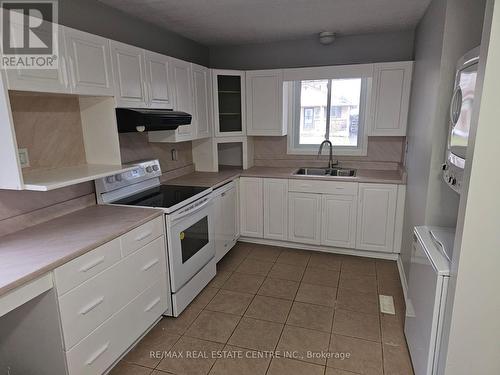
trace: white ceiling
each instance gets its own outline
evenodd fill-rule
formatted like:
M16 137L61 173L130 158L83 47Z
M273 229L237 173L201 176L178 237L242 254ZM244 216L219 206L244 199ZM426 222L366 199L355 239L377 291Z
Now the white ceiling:
M431 0L99 0L102 2L130 14L175 32L206 45L242 44L306 38L315 35L321 31L333 31L344 35L410 29L417 24Z

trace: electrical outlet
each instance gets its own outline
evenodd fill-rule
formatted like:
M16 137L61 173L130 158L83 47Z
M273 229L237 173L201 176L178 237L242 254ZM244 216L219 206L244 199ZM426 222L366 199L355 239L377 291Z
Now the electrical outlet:
M176 149L172 149L171 152L171 157L172 161L177 161L178 159L178 154Z
M22 148L18 149L19 161L22 169L30 166L28 151L29 150L25 148Z

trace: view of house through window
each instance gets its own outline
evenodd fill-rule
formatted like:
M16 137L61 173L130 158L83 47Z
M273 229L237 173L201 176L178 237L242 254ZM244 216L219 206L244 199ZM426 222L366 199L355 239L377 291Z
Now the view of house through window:
M300 125L297 142L298 146L305 145L319 145L323 140L328 139L336 146L346 146L357 147L359 142L358 131L362 83L361 77L354 79L308 80L300 81Z

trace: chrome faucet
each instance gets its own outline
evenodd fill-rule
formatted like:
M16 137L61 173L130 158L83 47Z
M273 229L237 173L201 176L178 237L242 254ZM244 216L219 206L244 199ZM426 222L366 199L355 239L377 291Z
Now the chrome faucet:
M326 139L321 143L321 144L319 148L318 155L318 160L322 152L323 146L326 144L328 144L330 149L329 152L329 161L328 168L331 169L336 165L338 165L338 161L337 160L333 160L333 145L331 141Z

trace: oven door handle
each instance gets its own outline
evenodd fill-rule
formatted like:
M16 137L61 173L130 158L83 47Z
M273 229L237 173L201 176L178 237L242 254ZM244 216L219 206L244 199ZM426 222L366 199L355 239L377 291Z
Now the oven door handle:
M172 219L172 223L174 223L178 221L186 216L197 212L203 208L210 203L212 197L210 196L209 196L189 206L183 210L173 215Z

